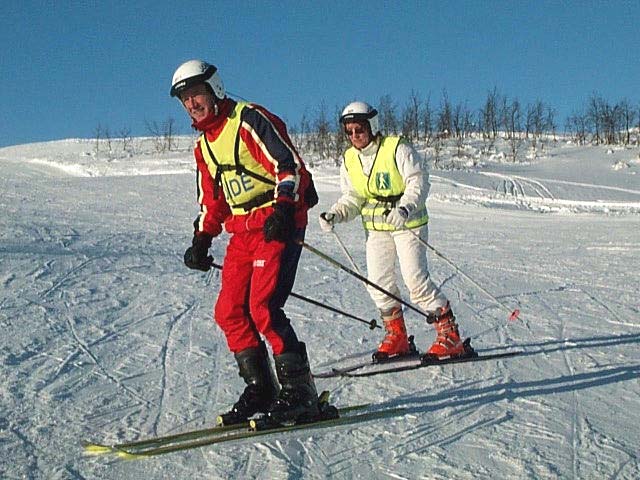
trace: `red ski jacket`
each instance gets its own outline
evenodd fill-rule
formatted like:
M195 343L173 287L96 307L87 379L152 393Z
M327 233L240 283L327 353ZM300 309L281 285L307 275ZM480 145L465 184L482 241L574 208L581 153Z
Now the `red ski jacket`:
M243 142L253 158L265 169L275 183L274 192L274 203L289 203L295 206L295 220L297 229L307 225L307 210L317 203L317 196L311 176L289 138L284 122L278 117L259 105L252 104L242 110L239 133L239 140ZM206 164L201 147L201 142L197 142L194 151L197 168L197 190L200 213L194 224L196 233L204 233L216 237L222 230L222 224L229 233L236 233L255 230L261 230L266 219L273 211L273 203L244 214L232 214L222 188L216 184L216 179ZM193 127L203 132L208 142L214 142L221 133L236 105L236 101L226 98L218 103L219 112L199 122L194 122ZM230 150L229 155L235 154Z

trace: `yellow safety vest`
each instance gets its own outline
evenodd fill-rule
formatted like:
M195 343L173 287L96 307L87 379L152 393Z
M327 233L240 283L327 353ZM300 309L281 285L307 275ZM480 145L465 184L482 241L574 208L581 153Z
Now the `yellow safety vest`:
M345 166L353 187L358 195L367 199L366 203L361 207L361 214L364 228L368 230L389 231L394 231L399 229L386 222L386 217L390 210L395 207L397 202L403 195L405 188L405 183L397 167L395 155L398 145L405 140L400 137L382 137L382 139L369 175L364 173L358 150L354 147L349 148L344 155ZM426 224L428 220L426 206L418 206L418 211L412 213L412 219L405 223L405 228L416 228Z
M215 188L222 185L226 199L234 215L243 215L255 210L272 204L274 200L275 177L271 174L252 156L247 147L240 137L241 113L244 108L252 108L248 103L238 102L235 107L218 137L212 142L208 141L204 132L199 139L200 148L209 171L214 179Z

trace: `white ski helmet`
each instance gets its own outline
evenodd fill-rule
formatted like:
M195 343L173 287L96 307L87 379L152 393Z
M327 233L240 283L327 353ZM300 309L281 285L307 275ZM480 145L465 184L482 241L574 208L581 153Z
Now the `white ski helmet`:
M173 76L170 94L173 97L179 96L181 92L188 88L199 83L203 83L207 84L211 87L212 91L217 98L222 99L226 96L223 83L218 74L215 66L200 60L189 60L178 67Z
M379 122L377 110L365 102L356 101L349 104L344 108L340 117L340 122L343 126L346 123L356 121L367 121L370 127L372 135L376 136L379 132Z

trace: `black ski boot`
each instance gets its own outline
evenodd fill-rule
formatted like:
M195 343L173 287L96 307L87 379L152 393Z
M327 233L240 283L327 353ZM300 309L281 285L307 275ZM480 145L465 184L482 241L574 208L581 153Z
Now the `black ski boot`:
M311 422L320 418L321 414L317 391L310 370L306 347L303 342L299 342L299 351L291 351L274 356L277 377L281 385L281 389L277 399L269 410L266 419L273 424L278 424L290 422L297 423Z
M273 378L265 345L262 341L259 347L249 348L235 354L239 369L239 374L244 380L247 385L244 391L229 412L218 416L217 421L218 425L231 425L244 422L257 413L266 413L277 397L278 390Z

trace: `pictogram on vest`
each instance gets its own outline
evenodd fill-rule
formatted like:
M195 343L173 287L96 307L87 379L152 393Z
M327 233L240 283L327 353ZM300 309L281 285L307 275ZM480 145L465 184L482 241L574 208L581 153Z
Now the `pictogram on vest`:
M217 197L218 188L222 186L227 201L234 215L243 215L252 211L269 205L274 202L274 196L275 178L253 157L240 137L241 115L244 108L254 108L247 103L238 102L231 113L218 137L212 142L208 141L204 132L200 137L199 142L201 151L205 162L214 180L214 193Z
M405 141L400 137L383 137L375 158L369 176L364 173L358 150L354 147L349 148L344 154L345 166L353 187L358 195L367 199L366 203L361 207L361 215L364 227L368 230L389 231L398 230L394 226L386 222L386 216L402 196L405 189L404 181L398 169L395 156L398 145ZM412 219L405 224L405 228L416 228L429 222L426 208L423 204L418 210L412 213Z

